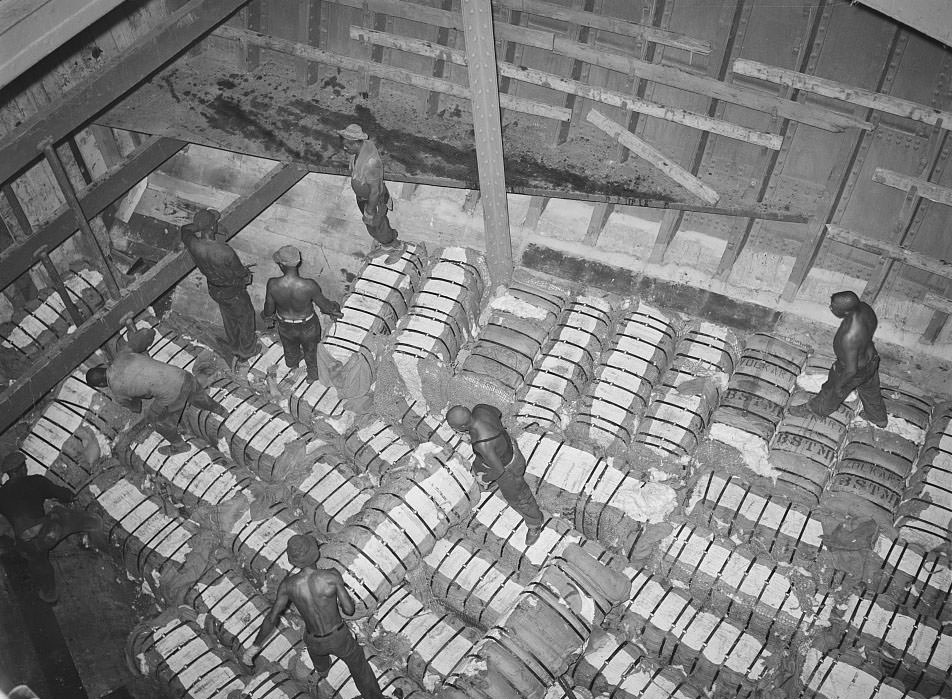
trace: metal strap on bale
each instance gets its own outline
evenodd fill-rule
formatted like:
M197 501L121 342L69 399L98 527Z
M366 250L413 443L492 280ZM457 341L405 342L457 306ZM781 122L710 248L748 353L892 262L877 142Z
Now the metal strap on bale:
M633 443L640 444L663 455L669 455L679 459L686 458L693 453L713 413L715 406L705 395L683 395L675 389L667 389L651 401L633 439Z
M383 420L374 420L365 425L353 427L344 437L344 450L356 466L358 473L371 473L383 478L390 471L407 467L414 449L389 423Z
M952 539L952 497L949 486L952 481L952 404L944 404L938 408L936 417L928 431L920 455L902 496L902 504L899 509L896 524L901 536L907 540L930 549L947 545Z

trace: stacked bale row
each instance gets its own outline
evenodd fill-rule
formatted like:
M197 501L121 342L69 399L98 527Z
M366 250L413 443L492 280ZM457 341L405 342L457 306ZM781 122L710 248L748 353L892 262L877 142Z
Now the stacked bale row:
M733 369L736 355L736 340L729 329L704 322L690 325L677 343L672 363L662 378L661 385L654 393L643 418L639 424L633 441L661 454L684 460L694 451L717 405L721 387Z
M550 331L559 318L566 303L565 291L537 283L513 281L504 295L494 298L484 313L490 314L488 320L481 324L476 341L456 377L459 392L473 395L471 400L459 400L464 403L486 402L501 406L509 405L528 374Z
M847 696L851 699L925 699L925 695L915 691L907 691L901 684L890 678L884 678L882 672L875 664L868 662L856 651L844 653L825 653L811 648L806 653L800 677L804 693L822 699L842 699Z
M949 545L952 541L952 489L948 486L952 480L952 403L940 406L926 436L922 451L906 484L896 523L902 537L930 549Z
M597 368L595 378L584 394L581 406L569 431L572 436L590 441L609 455L621 456L626 453L631 443L640 417L648 404L652 390L672 359L677 332L671 320L657 309L639 302L634 310L628 312L620 322Z
M0 347L11 349L27 357L40 353L66 335L74 324L60 295L52 289L43 289L39 299L28 302L22 311L15 311L12 322L0 325ZM64 286L69 297L83 316L87 318L94 314L105 302L103 277L98 271L89 269L79 263L62 275Z
M532 370L516 402L516 419L523 424L536 423L544 429L562 429L568 421L563 408L578 399L585 387L593 378L593 368L602 350L602 341L608 334L611 324L611 306L605 299L588 296L575 298L566 308L545 343L546 350L534 361Z
M414 449L396 430L393 425L383 420L373 419L364 424L357 424L345 434L344 441L344 451L361 473L370 473L378 482L389 472L405 468L410 464Z
M707 472L697 480L686 510L710 526L717 527L719 522L730 522L726 536L763 547L769 555L781 561L813 567L816 575L822 574L814 565L820 556L824 531L821 522L808 509L790 503L786 499L759 493L744 479ZM879 535L873 543L871 550L871 566L879 579L879 591L911 611L931 616L943 621L952 618L952 569L936 552L925 554L906 542ZM834 580L821 580L826 587L833 587Z

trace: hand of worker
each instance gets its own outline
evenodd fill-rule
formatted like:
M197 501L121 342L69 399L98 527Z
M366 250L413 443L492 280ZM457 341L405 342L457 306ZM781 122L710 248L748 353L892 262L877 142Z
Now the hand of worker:
M261 650L259 646L255 645L250 645L243 653L241 657L241 663L245 666L249 668L253 667L254 660Z
M130 311L125 314L121 317L120 322L122 326L132 326L134 329L134 313Z
M369 226L374 224L375 220L374 214L369 212L362 215L362 219L364 224Z

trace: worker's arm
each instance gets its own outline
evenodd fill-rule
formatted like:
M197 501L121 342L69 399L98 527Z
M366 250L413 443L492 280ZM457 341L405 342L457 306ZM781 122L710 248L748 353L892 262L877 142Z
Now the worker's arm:
M365 174L364 179L367 183L370 189L366 206L364 210L363 219L365 224L373 223L376 214L380 199L383 195L385 188L382 162L379 157L375 157L368 160L365 167Z
M125 343L128 351L136 353L146 353L151 346L155 339L156 333L153 328L144 328L140 330L127 326L126 342Z
M198 238L196 234L197 227L192 223L187 223L180 227L180 234L182 242L187 249L191 250L190 245Z
M290 602L286 578L279 586L275 601L263 622L252 644L244 653L241 661L248 666L252 665L254 659L260 651L263 644L276 628L279 620Z
M497 479L504 474L506 465L502 462L490 443L485 442L473 445L473 450L482 460L485 466L485 472L488 480L492 481ZM478 440L492 435L484 434L482 430L477 429L475 436Z
M251 271L242 261L236 252L229 246L228 249L231 254L226 257L225 270L226 274L232 279L235 284L247 285L251 283Z
M833 347L842 369L838 377L837 391L845 386L854 378L858 371L858 358L860 347L865 344L865 338L852 327L839 339L839 347Z
M56 485L47 479L46 480L44 497L47 499L54 499L63 503L69 503L73 501L76 495L68 488Z
M260 315L263 320L268 321L273 325L276 309L276 305L273 297L271 293L271 282L269 281L266 287L265 303Z
M318 283L313 281L312 294L311 300L321 311L327 315L335 318L339 318L343 317L341 312L339 303L329 300L323 293Z
M338 571L334 571L337 596L340 608L344 615L349 616L353 616L356 610L355 605L346 587L342 577Z

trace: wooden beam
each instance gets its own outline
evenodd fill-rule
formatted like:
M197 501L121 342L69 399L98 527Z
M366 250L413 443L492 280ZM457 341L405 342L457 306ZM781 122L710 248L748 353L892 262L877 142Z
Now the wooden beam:
M596 203L593 209L587 230L582 243L591 246L597 246L598 241L602 231L614 209L614 204Z
M720 197L718 193L665 155L615 122L610 120L595 109L591 109L586 116L586 120L637 155L646 160L700 199L710 204L716 204Z
M584 44L594 43L597 31L588 26L575 23L570 23L567 28L567 36L570 40ZM558 123L555 128L555 146L561 145L567 141L573 122L572 118L567 121ZM586 64L578 59L573 59L569 74L570 79L577 81L588 82L582 77L586 72ZM591 13L596 10L596 0L573 0L573 10ZM563 106L573 111L573 115L575 115L577 96L568 92L563 99Z
M400 199L408 201L412 199L418 189L419 185L415 183L403 183L400 194Z
M930 37L948 46L952 46L952 16L949 5L948 0L916 0L912 2L905 0L857 0L858 2L882 13L901 23L905 24Z
M57 142L106 109L126 93L179 54L241 7L248 0L191 0L188 4L172 14L148 34L117 55L102 68L76 87L68 91L58 100L0 139L0 182L5 182L41 156L40 143L48 138Z
M472 92L473 121L483 215L487 262L494 287L509 285L513 270L513 258L505 179L499 93L491 6L489 0L461 0L461 12L464 23L464 33L469 81Z
M534 196L530 198L526 215L523 222L523 226L534 229L537 225L540 219L542 214L550 201L550 197Z
M661 220L658 233L648 260L652 264L663 264L666 252L672 241L679 227L683 217L683 211L675 211L671 210L664 213Z
M836 99L934 126L941 119L945 130L952 129L952 112L936 109L922 104L830 80L745 59L736 59L733 65L734 73L792 87L798 89Z
M922 300L923 304L930 308L948 315L952 315L952 300L938 295L932 292L928 292Z
M87 217L94 217L119 198L160 165L185 146L184 142L166 138L154 137L131 154L125 162L79 192L80 206ZM78 229L74 214L68 207L62 206L54 216L34 234L30 235L19 243L0 252L0 289L35 265L37 252L44 246L51 252L64 242Z
M118 301L108 303L74 332L61 339L38 357L29 370L0 395L0 403L5 407L0 413L0 432L5 430L72 371L116 333L121 325L121 319L128 313L136 314L152 303L194 269L194 263L189 251L182 250L168 255L123 291L123 295ZM222 213L221 227L231 237L252 221L307 174L307 169L296 165L279 165L268 173L252 193L235 201Z
M881 255L933 274L952 279L952 264L908 249L888 242L872 239L845 228L832 224L827 224L827 235L829 239L838 242L872 253Z
M920 197L941 204L952 206L952 189L932 183L925 179L903 174L883 168L876 168L872 178L876 182L897 189L907 191L915 187Z
M325 51L292 41L277 38L222 25L213 34L223 38L246 41L251 45L261 46L287 55L296 56L354 71L366 70L367 73L425 90L438 91L464 99L472 99L469 88L444 80L420 75L411 71ZM515 111L560 120L569 119L572 113L566 109L507 95L501 95L500 100L501 107Z
M589 13L569 9L561 5L540 0L494 0L494 5L527 12L546 17L634 38L643 38L650 42L682 49L689 52L705 55L710 53L712 49L710 42L697 39L687 35L606 15Z
M424 109L426 115L431 116L435 115L439 108L439 103L440 93L432 91L428 93ZM437 27L436 44L444 46L450 46L450 32L455 30L452 30L448 27ZM432 77L439 78L443 78L445 70L445 61L441 59L434 59L431 73ZM441 0L441 9L447 11L452 11L454 0Z
M782 139L776 135L758 131L696 113L651 102L619 92L609 90L534 69L503 62L497 62L499 76L519 80L628 110L775 150L781 147ZM445 60L465 66L464 52L435 45L428 41L403 37L365 29L353 25L349 28L351 38Z

